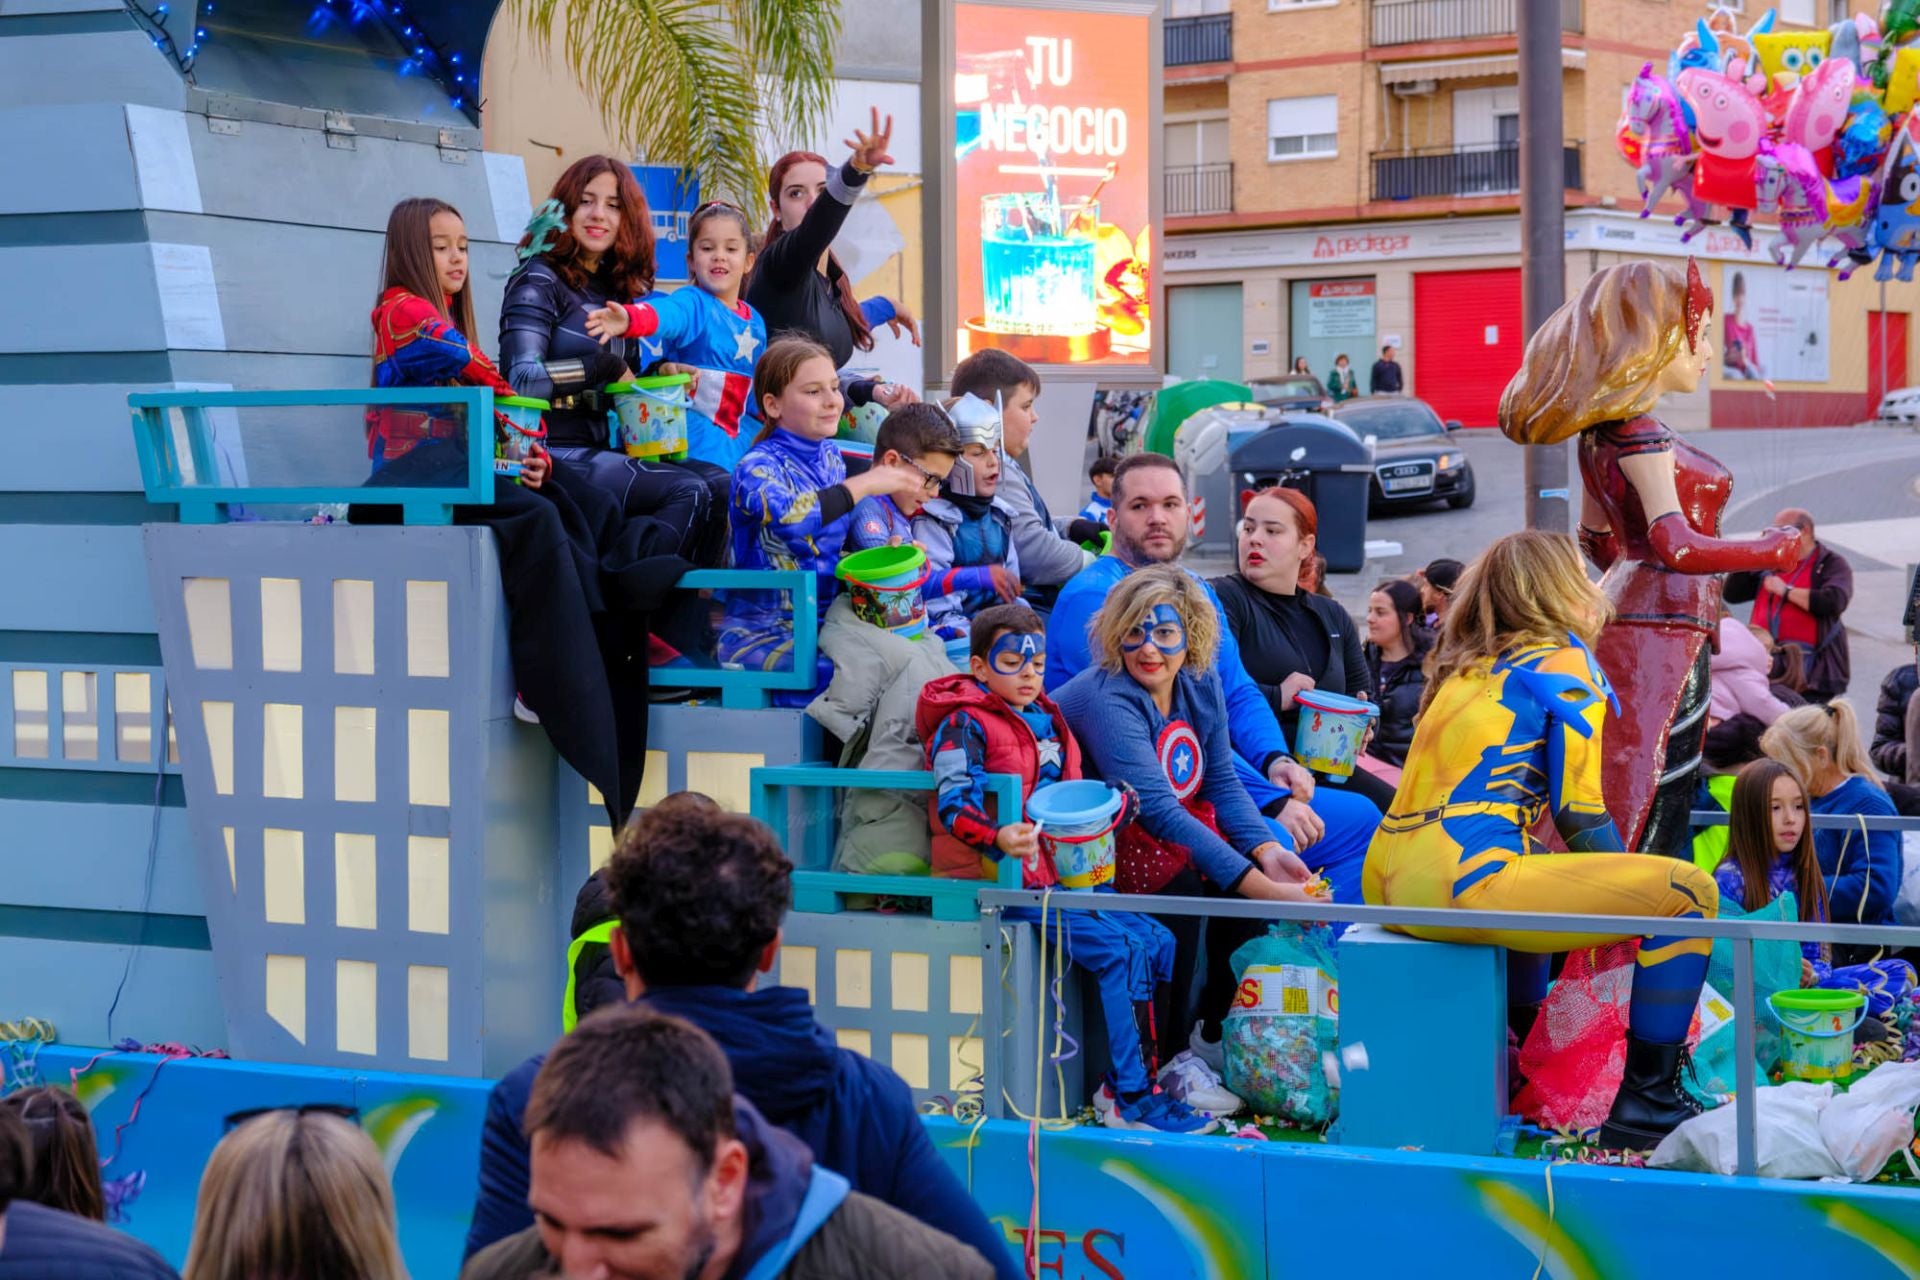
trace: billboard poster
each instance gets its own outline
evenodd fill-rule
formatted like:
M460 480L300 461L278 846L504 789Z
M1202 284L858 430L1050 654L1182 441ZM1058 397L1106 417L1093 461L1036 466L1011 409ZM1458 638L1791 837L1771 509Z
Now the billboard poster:
M1829 377L1827 272L1789 271L1777 267L1730 265L1723 268L1722 310L1720 340L1723 375L1733 380L1825 383Z
M1365 338L1370 342L1375 330L1375 282L1370 278L1361 280L1317 281L1309 284L1308 337L1315 339Z
M1153 140L1150 135L1150 19L1148 15L958 2L955 9L955 196L956 326L961 355L992 345L1040 364L1147 364L1151 356L1150 269L1154 249L1150 222Z

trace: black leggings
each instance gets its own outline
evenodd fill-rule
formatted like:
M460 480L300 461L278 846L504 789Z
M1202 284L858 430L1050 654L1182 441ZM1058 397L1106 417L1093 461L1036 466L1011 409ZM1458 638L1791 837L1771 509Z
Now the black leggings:
M1230 957L1243 943L1264 933L1266 922L1256 918L1180 916L1154 917L1174 935L1176 949L1172 981L1164 989L1165 1009L1156 1014L1161 1063L1188 1047L1189 1029L1198 1021L1207 1039L1218 1040L1236 988ZM1189 865L1158 891L1165 896L1232 897ZM1204 928L1206 965L1205 983L1195 1001L1192 994Z
M729 473L712 464L691 460L681 463L627 457L608 448L554 446L551 454L571 467L573 476L616 498L625 517L651 517L672 527L680 534L679 554L697 567L717 567L723 563L727 542Z

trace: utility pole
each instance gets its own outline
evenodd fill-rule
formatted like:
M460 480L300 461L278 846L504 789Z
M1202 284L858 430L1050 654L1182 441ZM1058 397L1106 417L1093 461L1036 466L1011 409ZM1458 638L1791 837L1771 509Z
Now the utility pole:
M1519 158L1523 287L1523 329L1530 338L1564 301L1564 182L1561 0L1516 0L1520 111ZM1525 448L1526 527L1561 532L1571 530L1568 479L1568 443Z

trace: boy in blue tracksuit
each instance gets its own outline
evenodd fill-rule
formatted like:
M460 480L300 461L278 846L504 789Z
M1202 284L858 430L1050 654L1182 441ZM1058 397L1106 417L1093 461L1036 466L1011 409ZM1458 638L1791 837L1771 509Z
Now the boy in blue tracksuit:
M922 484L917 494L876 494L856 503L844 548L848 553L880 547L904 545L914 541L913 522L925 503L937 492L954 467L962 448L949 417L937 404L916 402L894 408L879 428L873 444L873 467L909 470L920 477Z

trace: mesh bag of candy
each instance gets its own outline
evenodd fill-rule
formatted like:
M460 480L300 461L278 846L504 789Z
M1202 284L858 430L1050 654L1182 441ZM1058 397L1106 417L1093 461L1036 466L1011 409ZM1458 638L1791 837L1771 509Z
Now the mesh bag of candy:
M1231 961L1238 986L1224 1028L1225 1078L1229 1089L1243 1097L1258 1114L1282 1117L1305 1126L1325 1126L1337 1112L1337 1091L1328 1081L1322 1061L1338 1045L1338 991L1330 932L1322 925L1277 924L1234 951Z

